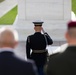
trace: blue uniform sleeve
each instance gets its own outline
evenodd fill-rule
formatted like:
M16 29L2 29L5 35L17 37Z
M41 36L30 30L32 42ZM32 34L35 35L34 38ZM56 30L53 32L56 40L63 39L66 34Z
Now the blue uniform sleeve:
M29 37L27 37L26 44L26 52L27 58L30 58L30 41Z
M53 40L51 38L48 34L49 33L44 33L45 37L46 35L47 43L48 45L52 45L53 44Z

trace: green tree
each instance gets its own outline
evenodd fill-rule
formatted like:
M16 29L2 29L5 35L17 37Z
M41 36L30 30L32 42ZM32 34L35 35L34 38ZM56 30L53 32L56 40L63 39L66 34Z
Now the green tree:
M72 10L76 15L76 0L72 0Z

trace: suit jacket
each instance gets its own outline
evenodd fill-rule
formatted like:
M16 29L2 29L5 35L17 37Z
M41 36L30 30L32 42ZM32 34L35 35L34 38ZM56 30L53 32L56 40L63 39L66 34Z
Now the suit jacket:
M76 46L70 46L63 52L64 53L58 54L49 58L49 60L47 68L47 75L76 75Z
M31 60L27 61L20 59L17 57L16 56L13 52L7 51L3 51L5 52L1 52L0 55L0 75L37 75L36 67L33 62L34 61L29 61Z

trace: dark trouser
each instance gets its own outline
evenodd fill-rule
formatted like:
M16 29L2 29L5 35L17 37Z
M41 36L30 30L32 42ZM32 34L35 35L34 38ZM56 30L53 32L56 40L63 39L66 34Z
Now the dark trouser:
M43 67L39 67L38 70L39 75L45 75L44 72Z
M31 59L33 59L34 60L38 70L39 74L40 75L45 75L44 72L44 67L47 61L47 53L45 52L43 53L32 53L31 55Z

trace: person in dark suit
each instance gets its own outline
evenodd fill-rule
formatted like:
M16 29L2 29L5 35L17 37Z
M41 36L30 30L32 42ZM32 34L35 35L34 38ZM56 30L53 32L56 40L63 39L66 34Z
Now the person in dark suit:
M67 25L67 30L65 35L68 45L68 46L64 52L62 53L60 53L56 55L49 58L49 60L47 70L47 75L76 75L76 21L70 21Z
M39 22L32 22L34 23L34 27L35 33L31 35L28 36L26 42L26 48L27 58L30 59L34 60L38 69L38 71L40 75L45 75L43 73L43 69L47 59L47 54L46 45L52 45L53 43L53 41L50 36L46 33L42 34L41 31L43 30L42 26L43 22L41 21L37 21ZM29 52L32 50L32 53Z
M12 30L8 28L6 28L3 30L2 31L3 27L1 30L0 28L0 75L38 75L37 72L36 66L35 65L33 61L29 60L25 61L26 60L21 59L15 55L14 50L15 46L16 46L18 41L14 38L18 36L14 36L15 33L18 33L16 31L12 29Z

